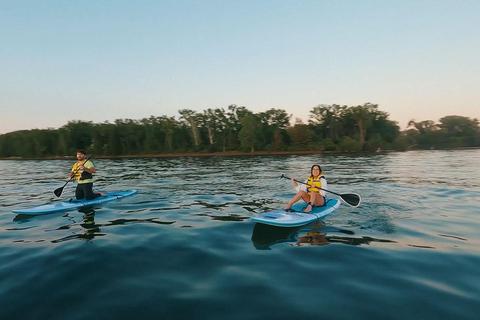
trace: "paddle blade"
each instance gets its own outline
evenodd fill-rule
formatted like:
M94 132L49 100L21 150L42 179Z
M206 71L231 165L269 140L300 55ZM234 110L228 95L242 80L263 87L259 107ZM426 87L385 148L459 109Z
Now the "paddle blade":
M358 194L350 193L348 194L342 194L340 195L343 201L344 201L348 204L354 207L358 207L359 206L361 202L361 198Z
M65 186L58 188L54 190L54 194L58 197L60 197L63 191L64 187Z

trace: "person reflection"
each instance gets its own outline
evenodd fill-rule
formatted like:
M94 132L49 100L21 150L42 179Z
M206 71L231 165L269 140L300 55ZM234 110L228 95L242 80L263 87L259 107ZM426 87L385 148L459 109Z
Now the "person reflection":
M298 237L298 240L296 244L297 246L308 245L317 245L317 246L330 244L326 238L326 233L320 232L308 232L306 236L304 236Z
M83 235L79 235L79 238L84 239L82 240L88 241L92 240L101 230L99 226L100 225L95 224L95 210L92 208L82 208L77 211L84 213L82 220L83 221L80 225L84 228L85 231Z

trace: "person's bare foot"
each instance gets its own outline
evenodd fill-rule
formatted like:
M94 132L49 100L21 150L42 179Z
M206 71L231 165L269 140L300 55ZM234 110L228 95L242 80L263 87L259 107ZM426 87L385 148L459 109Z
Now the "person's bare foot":
M303 212L306 213L308 213L312 211L313 207L312 203L309 203L306 208L305 208Z

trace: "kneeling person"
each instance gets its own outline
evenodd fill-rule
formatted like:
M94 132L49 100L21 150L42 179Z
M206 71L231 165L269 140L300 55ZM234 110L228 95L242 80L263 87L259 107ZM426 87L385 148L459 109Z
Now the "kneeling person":
M93 164L90 160L85 161L86 157L86 150L81 149L76 152L77 162L73 166L68 178L68 180L75 178L78 182L75 193L77 201L81 199L91 200L101 196L107 196L103 193L99 192L93 192L93 174L97 172Z

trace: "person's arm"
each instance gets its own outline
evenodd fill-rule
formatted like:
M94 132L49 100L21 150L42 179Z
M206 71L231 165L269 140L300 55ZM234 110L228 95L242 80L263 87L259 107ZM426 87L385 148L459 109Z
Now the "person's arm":
M322 183L322 187L320 188L328 190L328 186L326 178L323 178ZM326 191L322 190L320 190L320 194L324 197L326 196Z
M291 178L291 180L293 184L296 191L297 193L300 189L300 186L299 185L295 180L294 178Z
M89 173L96 173L96 171L95 167L80 167L80 170L82 170Z
M75 170L76 164L73 165L68 177L68 181L72 180L75 176Z
M292 177L292 181L294 185L296 192L298 192L302 190L305 191L306 189L306 185L304 184L298 184ZM307 179L306 182L308 181Z
M92 174L95 173L96 173L96 171L95 167L94 167L92 162L88 161L87 162L84 166L80 166L80 170L82 170Z

